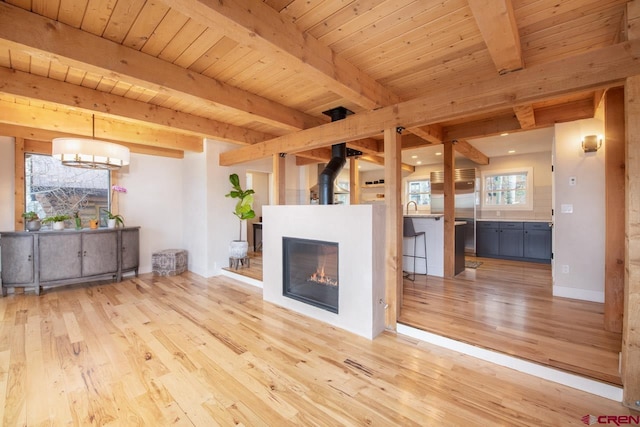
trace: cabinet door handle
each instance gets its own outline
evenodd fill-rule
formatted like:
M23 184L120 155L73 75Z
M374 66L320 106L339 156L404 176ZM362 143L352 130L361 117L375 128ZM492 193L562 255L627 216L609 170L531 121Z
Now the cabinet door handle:
M87 252L85 250L83 253L84 258L85 257L87 256Z
M76 256L81 257L82 256L81 251L78 251L78 255Z
M32 256L30 253L28 256L28 261L31 261L32 260Z
M123 245L122 250L123 253L126 249Z

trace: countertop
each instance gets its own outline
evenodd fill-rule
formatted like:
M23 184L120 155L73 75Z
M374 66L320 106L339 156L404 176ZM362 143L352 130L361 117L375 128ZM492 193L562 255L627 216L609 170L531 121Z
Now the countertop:
M488 221L495 222L532 222L549 223L553 221L550 219L513 219L501 218L497 219L493 218L476 218L477 223L478 222L490 222Z

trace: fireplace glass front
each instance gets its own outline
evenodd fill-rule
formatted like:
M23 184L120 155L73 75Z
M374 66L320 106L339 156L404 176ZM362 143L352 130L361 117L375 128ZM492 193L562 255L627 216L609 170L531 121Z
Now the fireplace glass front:
M338 243L313 240L283 237L283 295L312 305L338 314Z

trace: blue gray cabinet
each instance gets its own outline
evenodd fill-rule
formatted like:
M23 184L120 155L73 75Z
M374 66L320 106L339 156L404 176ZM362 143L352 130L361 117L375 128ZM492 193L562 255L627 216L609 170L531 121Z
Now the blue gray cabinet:
M33 288L38 295L41 289L77 283L82 283L98 280L115 280L120 281L124 272L134 271L137 276L139 263L139 226L113 229L48 231L30 232L0 232L0 242L2 257L2 287L3 297L7 292L7 288L14 287Z
M528 223L524 223L524 257L528 258L546 260L551 259L551 228L549 223Z
M483 257L519 260L548 263L551 259L551 228L548 222L488 221L477 221L476 252L478 256Z

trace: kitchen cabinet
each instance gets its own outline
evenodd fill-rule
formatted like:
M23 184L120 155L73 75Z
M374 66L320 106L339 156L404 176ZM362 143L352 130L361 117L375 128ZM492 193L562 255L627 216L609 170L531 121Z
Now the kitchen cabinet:
M121 273L132 271L134 271L137 277L139 264L139 228L122 229L121 237L122 235L120 252L121 256Z
M546 260L551 258L551 228L549 223L543 222L545 223L524 223L524 257L529 258Z
M550 262L551 256L551 229L548 222L488 221L477 221L476 251L478 256L539 262Z
M14 232L0 233L0 244L2 251L2 291L5 296L8 287L33 288L38 295L41 287L53 287L77 283L113 279L120 281L124 272L135 271L136 276L139 263L139 227L127 227L114 229L46 231L32 232Z
M27 235L5 236L3 235L0 242L2 248L1 252L2 278L2 290L3 296L6 296L6 287L13 286L33 286L36 280L34 235L25 234Z

